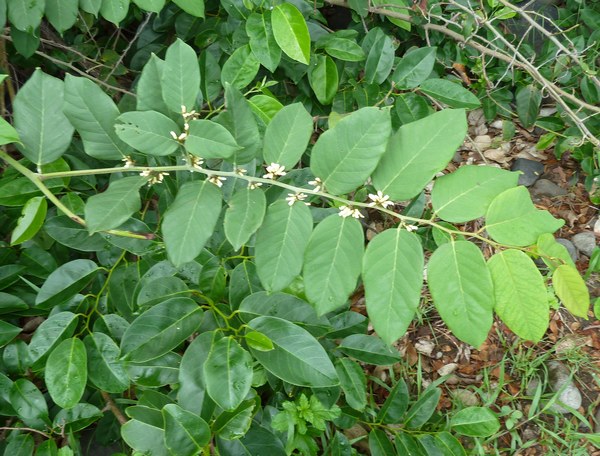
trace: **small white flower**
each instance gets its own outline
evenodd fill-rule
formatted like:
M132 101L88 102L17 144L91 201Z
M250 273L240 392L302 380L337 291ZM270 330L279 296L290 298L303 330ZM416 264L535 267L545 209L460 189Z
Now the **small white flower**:
M152 170L148 168L140 172L140 176L145 177L151 176Z
M129 168L135 166L135 162L130 156L126 156L120 161L124 162L124 168Z
M222 187L223 185L223 181L227 180L226 179L226 178L221 176L217 176L213 175L208 178L208 181L219 187Z
M187 112L187 108L183 105L181 105L181 114L183 118L186 122L191 119L198 117L198 113L194 110Z
M164 176L166 176L170 173L166 172L155 172L148 168L148 169L143 170L140 174L140 176L145 177L149 177L148 183L148 187L149 186L159 183L162 183L164 179Z
M204 160L200 157L189 155L188 154L188 158L186 160L192 167L199 170L203 168L202 167Z
M303 193L299 192L300 193L288 193L288 197L287 195L286 200L287 201L289 206L291 206L296 202L305 200L307 197L307 195ZM306 202L303 204L309 205L311 204Z
M262 186L263 184L260 182L251 182L248 187L252 190L256 189Z
M318 177L315 178L315 179L308 182L308 184L314 186L313 192L318 192L322 190L323 188L323 184L322 180Z
M278 176L282 176L286 175L285 168L285 167L276 163L271 163L270 165L266 167L267 174L263 175L263 178L268 179L274 179Z
M170 134L172 138L180 143L183 143L187 137L189 132L185 131L178 135L177 134L175 131L170 131Z
M238 168L240 167L236 168L234 172L238 175L241 176L245 176L243 175L247 174L247 170L243 168Z
M361 212L357 209L352 207L353 206L340 206L340 211L338 215L344 218L350 216L357 219L361 218L365 218L364 217Z
M414 225L406 225L405 227L407 231L412 232L412 231L416 231L418 228L418 226Z
M370 207L380 206L381 207L386 208L389 206L393 206L394 204L390 199L389 195L384 195L379 189L376 194L369 194L368 196L371 201L368 205Z

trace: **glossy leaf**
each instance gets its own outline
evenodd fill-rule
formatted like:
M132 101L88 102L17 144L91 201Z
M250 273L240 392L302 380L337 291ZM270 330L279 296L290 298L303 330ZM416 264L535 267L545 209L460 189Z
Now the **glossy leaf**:
M228 207L225 212L224 225L224 229L227 240L231 243L235 250L239 250L242 245L246 244L252 235L262 224L266 209L266 200L264 192L247 187L236 191L228 202Z
M22 329L7 322L0 320L0 347L3 347L16 337L22 330Z
M196 156L204 158L228 158L237 151L241 149L230 132L223 126L212 121L211 120L193 120L188 124L190 125L189 134L185 141L185 147L188 152Z
M102 411L94 405L86 403L78 403L72 408L60 410L55 416L53 420L53 425L56 427L60 427L64 428L66 432L77 432L82 430L89 426L103 417Z
M29 345L29 354L33 365L45 362L47 355L62 341L72 336L77 325L78 319L77 315L70 312L60 312L51 316L39 326L33 335Z
M544 233L552 233L564 225L564 220L555 219L548 211L537 209L532 202L528 190L522 185L503 192L492 201L486 213L486 229L490 236L496 241L503 244L515 246L527 246L535 243L540 235Z
M391 78L397 88L403 90L412 89L419 86L428 78L432 71L435 63L437 47L421 47L403 56L395 70Z
M522 251L511 249L494 254L488 261L488 266L494 286L495 302L495 311L505 324L519 337L536 342L540 341L549 325L549 308L547 292L543 278L534 262Z
M61 34L65 31L73 26L77 20L79 3L78 0L45 0L45 16L55 29Z
M380 429L373 429L369 434L368 443L371 456L389 456L394 454L394 449L392 444L386 433Z
M162 74L161 83L163 99L168 108L173 112L178 113L182 113L182 106L185 106L187 111L191 111L196 104L196 98L200 90L200 71L195 50L178 38L167 50Z
M392 69L394 61L395 51L392 40L381 28L375 27L368 32L362 43L362 48L367 55L365 63L365 81L370 84L382 84L386 80Z
M401 423L403 417L408 407L409 395L408 387L403 379L399 379L390 392L386 400L380 410L377 416L377 419L386 424L394 424Z
M352 113L342 119L332 128L321 135L312 149L310 166L313 173L323 181L326 191L337 195L351 192L364 183L376 166L385 151L389 136L391 132L391 126L389 110L383 110L373 107L367 107Z
M8 393L9 400L17 415L26 425L38 429L44 429L45 425L49 425L48 412L47 404L41 392L33 383L26 379L20 378L13 382Z
M458 82L454 82L444 79L429 79L421 84L419 88L422 92L452 108L457 108L474 109L480 107L481 103L476 95L463 87Z
M459 411L450 419L450 425L453 431L459 434L474 437L487 437L492 435L500 430L500 423L496 415L490 409L482 407L469 407Z
M11 245L17 245L29 240L37 233L42 226L45 220L47 209L47 201L45 197L34 197L27 201L22 210L21 216L17 221L17 225L13 231L11 237Z
M77 259L64 264L50 274L42 286L36 298L35 305L39 308L48 308L61 303L72 297L86 286L98 271L98 265L91 260L81 259Z
M313 121L311 116L301 103L294 103L284 107L276 113L269 123L265 132L263 156L266 163L275 163L283 166L287 169L293 168L300 159L307 147L313 130Z
M293 60L309 65L310 56L310 35L304 18L298 9L291 3L282 3L273 9L271 18L274 37L276 42L284 53Z
M265 289L269 291L280 291L291 283L291 281L301 272L304 252L312 230L312 217L307 207L303 204L295 204L290 206L282 199L269 206L262 225L256 234L255 253L257 273Z
M313 336L299 326L279 318L268 316L262 316L252 320L247 324L250 329L263 333L272 341L274 349L270 351L261 351L250 348L252 354L269 372L285 381L299 386L318 387L325 387L336 386L339 382L336 371L325 350Z
M179 128L175 122L159 112L153 111L131 111L121 115L116 119L118 123L115 126L115 130L120 139L138 151L148 155L159 156L169 155L176 151L179 145L171 136L170 132L178 132Z
M440 315L456 337L476 347L480 346L485 340L491 327L493 318L493 310L495 303L493 285L490 274L481 251L475 244L465 241L445 243L437 249L430 258L428 265L428 284L435 305Z
M184 184L179 190L177 196L165 214L162 223L162 230L168 256L174 265L179 266L192 260L199 255L208 239L212 234L221 210L221 192L215 185L207 181L195 181Z
M156 358L170 351L196 331L202 320L203 313L201 308L190 298L171 298L151 308L135 319L125 332L121 344L121 352L128 361L140 363Z
M308 76L309 83L316 97L321 104L326 105L331 104L338 90L339 79L337 67L332 58L328 56L316 55L313 62L310 65Z
M35 446L35 442L31 434L12 434L8 439L3 439L6 443L4 449L4 454L14 456L32 456L34 451ZM40 453L36 452L36 456Z
M375 188L390 196L391 200L406 200L418 195L435 174L444 169L455 153L458 147L462 144L467 131L467 125L464 111L446 109L420 120L401 126L395 134L391 136L385 152L373 174L372 178Z
M274 347L272 341L265 335L257 331L250 331L245 334L244 338L248 346L254 349L261 351L271 351Z
M81 398L85 389L87 381L87 357L85 347L82 341L77 338L70 338L60 343L50 354L47 360L44 376L47 388L51 398L58 405L63 408L70 408L76 405Z
M213 433L223 439L229 440L238 439L245 435L248 431L252 423L252 417L253 411L256 405L255 401L251 399L243 402L238 408L233 411L224 411L217 417L211 427Z
M152 454L152 456L168 456L169 453L165 445L165 434L164 430L157 426L133 419L120 426L120 432L121 436L127 445L138 452Z
M362 273L367 311L374 328L377 333L386 343L390 345L404 334L414 316L420 301L421 290L423 283L423 266L424 262L423 251L418 236L407 231L399 228L389 229L379 234L369 242L363 261Z
M281 49L278 45L275 39L271 22L271 11L267 10L260 14L253 12L248 17L246 21L246 32L249 38L249 46L257 60L266 68L273 73L277 68L281 58Z
M25 84L18 91L14 101L13 112L14 127L19 135L22 146L17 146L24 156L37 165L50 163L60 158L70 145L74 129L62 110L64 95L64 84L61 80L46 74L38 68Z
M340 343L338 347L342 352L362 362L377 365L390 365L400 361L400 356L398 351L389 347L378 337L374 335L354 334L343 339Z
M340 358L336 360L335 367L340 381L340 385L344 393L345 399L349 406L356 410L361 411L365 409L367 403L366 390L366 376L361 366L355 362L347 358Z
M420 427L428 421L435 411L441 395L441 389L437 388L431 388L425 390L419 398L410 408L406 413L406 416L404 422L406 426L411 429L416 429Z
M234 87L241 90L250 84L254 79L258 72L260 64L252 52L249 45L239 47L235 50L223 65L221 73L221 81L223 85L230 84Z
M574 315L587 319L587 315L590 305L590 298L588 289L583 279L577 270L572 266L564 264L557 267L552 276L552 281L555 292L565 307Z
M183 409L175 404L167 404L162 410L165 432L164 436L165 440L165 444L171 453L183 456L193 456L201 452L203 448L209 443L211 436L210 429L207 423L200 417L190 412Z
M123 364L120 360L120 350L117 344L108 335L99 332L95 332L90 335L86 336L83 342L86 348L88 363L88 378L98 389L111 393L120 393L126 390L129 386L129 379Z
M362 48L353 40L333 35L329 35L321 44L325 50L330 56L340 60L352 62L359 62L365 60L366 55Z

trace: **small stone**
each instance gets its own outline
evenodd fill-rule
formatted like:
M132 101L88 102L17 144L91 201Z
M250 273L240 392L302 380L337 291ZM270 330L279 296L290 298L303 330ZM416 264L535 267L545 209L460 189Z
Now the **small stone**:
M549 197L556 197L568 195L567 191L551 181L546 179L539 179L532 188L532 192L534 196L540 197L544 196Z
M419 339L415 344L415 350L419 353L431 357L433 351L435 347L435 343L430 340L426 339Z
M453 373L458 367L458 363L450 363L443 366L437 371L440 376L448 375Z
M578 250L575 246L570 240L562 238L557 238L556 241L564 246L567 250L573 262L577 262L579 258Z
M600 235L600 217L595 223L593 229L593 230L596 235Z
M464 389L456 389L452 394L454 399L459 401L465 406L476 406L479 404L479 400L476 394L471 391Z
M523 185L528 187L533 185L540 177L544 170L544 165L538 161L530 160L523 158L518 158L513 164L511 168L512 171L520 171L523 173L519 175L518 185Z
M502 130L503 126L503 121L501 120L494 120L496 121L492 122L490 126L495 129Z
M558 361L551 361L548 363L549 379L549 383L550 389L554 392L562 391L559 395L556 402L549 408L552 410L564 414L570 412L559 404L560 403L573 409L578 409L581 405L582 401L582 397L580 392L571 379L569 370L564 365Z
M593 251L596 246L596 238L593 232L582 232L576 234L572 237L572 241L575 246L580 252L589 257L590 257Z
M483 154L487 159L492 160L498 163L506 163L508 160L508 158L505 152L505 151L500 148L496 148L498 149L488 149L483 152Z
M492 138L488 135L479 135L479 136L474 137L473 142L476 148L481 151L484 151L491 147L492 142Z

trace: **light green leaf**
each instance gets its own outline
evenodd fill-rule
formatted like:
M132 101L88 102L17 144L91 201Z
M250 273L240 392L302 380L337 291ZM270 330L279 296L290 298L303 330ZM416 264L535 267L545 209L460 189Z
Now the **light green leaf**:
M274 37L281 50L291 59L308 65L310 60L310 35L304 18L298 9L291 3L286 2L276 6L272 12L272 25Z
M565 264L557 267L552 276L552 281L555 293L564 305L573 315L587 319L587 315L590 305L590 298L587 286L578 271L572 266Z
M221 73L221 81L223 85L230 84L234 87L241 90L253 81L259 70L260 64L252 52L249 45L245 45L236 49L223 65Z
M45 0L45 16L55 29L61 34L66 30L72 27L76 22L79 10L79 4L78 0Z
M494 254L488 261L488 266L494 286L495 300L495 311L505 324L519 337L536 342L540 341L549 325L549 308L547 292L543 278L534 262L522 251L511 249Z
M8 8L8 20L11 25L19 30L26 32L33 32L40 24L44 12L45 0L32 0L28 1L24 0L6 0L6 4Z
M365 81L370 84L383 84L386 80L391 71L394 62L395 50L391 39L381 28L375 27L368 32L362 43L362 48L367 55L365 65Z
M542 99L542 95L539 89L533 85L529 85L519 89L516 94L516 101L517 113L522 125L526 130L533 126L537 119Z
M309 83L316 97L321 104L326 105L330 104L338 91L339 78L336 64L331 57L322 55L315 55L313 61L310 65L308 73L308 77Z
M98 13L100 10L102 2L102 0L79 0L79 5L82 11L92 14L97 17Z
M40 325L34 333L29 345L29 353L31 362L34 367L43 367L47 356L51 350L55 347L62 341L72 336L78 323L78 317L74 314L70 312L60 312L51 316Z
M343 306L347 302L349 294L356 288L356 283L360 274L363 253L364 239L362 227L359 221L350 217L339 217L336 213L322 220L314 230L309 240L305 253L303 272L305 293L310 302L314 304L318 314L322 315Z
M391 78L397 88L401 90L406 90L415 88L428 78L432 71L434 66L437 49L436 47L421 47L405 55L400 61Z
M465 450L458 439L448 432L443 430L435 435L435 441L436 445L440 448L445 456L468 456Z
M150 454L153 456L168 456L170 454L165 446L165 434L163 429L152 424L132 419L121 426L120 430L121 436L127 445L137 451L143 454Z
M272 341L265 335L257 331L251 331L244 334L244 339L248 346L256 350L263 351L269 351L274 349Z
M467 407L454 415L450 421L450 425L453 431L459 434L474 437L487 437L493 435L500 430L500 423L496 415L489 408L479 407Z
M0 320L0 347L4 346L14 339L22 330L22 329L7 322Z
M338 195L350 192L354 190L365 182L377 165L386 148L391 131L390 110L367 107L354 112L343 118L332 128L321 135L312 150L310 166L314 175L322 179L327 192Z
M183 409L175 404L166 404L161 411L164 419L165 439L165 444L171 453L180 456L194 456L202 452L202 449L209 443L211 436L210 428L206 422L200 417L190 412Z
M143 10L156 13L160 13L165 4L165 0L133 0L133 2Z
M354 409L361 411L365 409L367 401L366 393L367 389L366 382L366 376L361 366L355 362L347 358L337 358L335 366L347 404Z
M252 359L249 353L245 350L231 337L224 337L215 342L214 341L204 365L204 379L208 394L219 407L225 410L233 410L240 405L250 390L253 376Z
M476 245L467 241L445 243L437 249L430 258L428 265L428 284L435 305L440 315L456 337L478 348L485 340L493 322L494 294L493 283L483 255Z
M196 104L196 99L200 91L200 70L196 54L194 49L178 38L167 50L163 67L161 82L163 99L168 108L173 112L178 113L182 112L183 105L189 113Z
M3 145L16 142L20 142L19 136L17 132L12 125L10 125L7 121L0 117L0 145Z
M132 153L130 147L120 140L114 130L114 124L120 113L117 107L110 97L106 94L95 84L87 78L75 77L67 74L65 78L64 113L71 123L77 130L83 142L85 152L92 157L104 160L120 159Z
M380 7L385 10L391 11L393 13L406 14L412 5L410 4L409 0L374 0L373 5ZM384 17L392 23L405 30L410 31L411 29L411 22L387 15Z
M345 61L356 62L362 61L366 59L366 54L362 48L353 40L333 35L329 35L321 44L327 53L334 58Z
M267 10L260 14L254 12L249 15L246 21L246 32L249 38L249 45L256 59L266 68L273 73L276 70L281 58L281 50L276 41L273 32L271 21L271 11Z
M278 291L288 286L291 282L300 272L302 267L304 252L312 230L312 217L308 208L303 204L294 204L290 206L283 200L279 200L269 206L264 221L256 236L255 253L257 273L265 289L269 291Z
M162 229L163 237L169 258L174 265L179 266L192 260L199 255L205 244L212 234L221 210L221 191L214 185L206 180L186 183L180 189L174 201L169 207L163 218Z
M124 366L120 359L120 350L117 344L108 335L99 332L95 332L85 337L83 341L86 349L88 362L88 374L89 380L99 389L111 393L120 393L126 390L129 386L129 378Z
M132 214L140 210L141 204L139 190L147 181L147 178L139 176L127 177L112 182L106 191L92 196L87 201L85 207L85 215L88 231L92 234L99 231L103 231L117 228L128 220Z
M17 225L13 231L11 237L11 245L18 245L32 238L39 230L42 226L46 217L47 207L47 201L45 197L34 197L27 201L22 210L20 218L17 221Z
M162 97L162 87L161 83L164 66L164 61L152 53L150 58L143 68L136 86L136 109L139 111L156 111L167 114L169 111Z
M283 104L272 96L260 94L251 97L248 101L249 104L255 114L265 125L269 124L274 116L283 108Z
M148 155L159 156L163 156L170 155L178 149L179 143L173 139L170 132L178 133L179 128L175 122L159 112L153 111L131 111L121 115L116 119L118 123L115 126L115 130L120 139L138 151Z
M392 444L386 433L381 429L373 429L369 434L368 443L371 456L389 456L394 454L394 449Z
M526 246L534 244L541 234L554 232L564 225L564 220L555 219L548 211L536 209L526 187L520 186L505 191L500 194L491 202L486 214L486 229L490 236L496 241L503 244L515 246Z
M537 252L541 257L545 264L553 271L562 264L566 264L575 267L575 265L571 256L565 246L557 242L554 236L549 233L544 233L539 236L537 242Z
M498 168L486 166L463 166L454 172L436 179L431 195L432 206L441 219L451 222L460 223L476 219L483 216L493 199L503 191L517 186L518 180L518 174Z
M343 339L340 343L338 347L342 352L358 360L369 364L380 365L391 365L399 361L400 356L398 351L387 346L377 335L353 334Z
M266 204L266 198L263 191L246 187L236 191L228 202L228 207L225 212L224 223L224 229L227 240L231 243L235 250L239 250L242 245L246 244L252 235L261 225L265 216Z
M279 318L267 316L262 316L252 320L247 324L250 329L263 333L272 341L274 349L266 352L250 348L252 355L269 371L278 378L298 386L317 387L326 387L335 386L339 383L336 371L325 350L317 340L306 331L294 324Z
M40 391L33 383L25 379L21 378L13 382L8 393L8 398L18 417L28 426L38 429L43 429L50 424L47 405L43 395Z
M418 236L400 228L389 229L377 235L368 244L363 261L362 272L366 305L370 320L376 332L386 343L390 345L404 334L414 316L419 303L423 279L423 251Z
M70 408L76 405L82 397L87 381L87 359L85 347L82 341L77 338L72 338L63 341L51 352L47 360L44 376L47 388L50 396L56 404L63 408Z
M121 351L126 360L135 363L141 363L161 356L169 352L197 330L202 320L203 312L200 306L190 298L177 297L166 300L152 307L134 320L124 333L121 343Z
M300 102L285 106L276 113L268 125L265 132L263 156L266 163L276 163L281 165L288 169L293 168L300 159L307 146L313 131L313 121L311 116Z
M228 158L241 149L230 132L224 127L218 123L203 119L201 120L193 120L188 124L190 125L189 134L185 141L185 147L188 152L196 156L204 158Z
M64 264L50 274L42 286L36 298L35 303L36 307L43 309L47 309L55 305L60 304L71 298L85 287L91 280L97 272L99 268L95 262L85 259L77 259Z
M121 21L127 16L130 0L102 0L102 4L100 10L100 14L107 20L118 26Z
M173 0L173 4L174 3L187 13L193 16L197 17L204 18L204 0Z
M211 429L214 434L222 439L229 440L234 440L239 439L246 435L252 423L253 410L256 406L256 402L253 398L245 401L234 411L225 411L219 414L212 424Z
M53 162L60 158L70 145L74 129L62 111L64 95L64 85L63 81L48 75L37 69L26 83L22 86L14 100L14 126L21 139L22 146L17 146L23 155L37 165L41 165Z
M454 82L444 79L429 79L421 84L419 88L422 92L452 108L457 108L474 109L482 105L476 95L463 87L458 82Z
M409 124L402 125L390 139L386 151L374 172L372 177L375 188L390 196L391 200L406 200L417 196L438 171L443 170L454 155L458 147L462 144L467 131L466 117L463 110L451 110L447 109Z

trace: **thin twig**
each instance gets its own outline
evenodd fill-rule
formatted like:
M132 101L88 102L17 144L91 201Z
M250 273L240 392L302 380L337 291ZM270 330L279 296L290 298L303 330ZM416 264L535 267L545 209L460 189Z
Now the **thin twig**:
M114 401L110 395L104 391L100 391L103 398L120 425L124 425L128 420L123 414Z
M40 431L36 429L25 427L0 427L0 430L4 430L8 431L15 430L20 431L24 431L36 433L43 436L48 439L49 439L53 438L48 434L42 431Z

